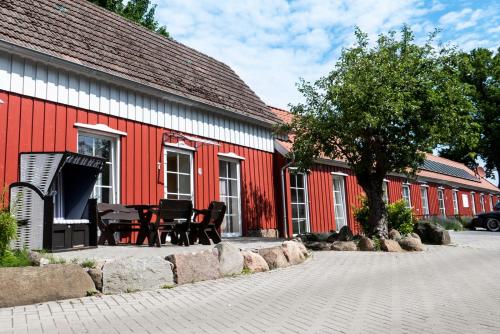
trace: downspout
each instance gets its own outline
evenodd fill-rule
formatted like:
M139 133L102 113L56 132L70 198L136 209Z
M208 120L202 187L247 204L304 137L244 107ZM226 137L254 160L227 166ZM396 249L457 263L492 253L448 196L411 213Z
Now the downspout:
M282 167L280 171L281 173L281 180L282 196L283 216L283 227L284 237L288 239L288 232L287 211L286 199L285 184L285 176L284 172L289 166L293 164L293 160L292 160Z

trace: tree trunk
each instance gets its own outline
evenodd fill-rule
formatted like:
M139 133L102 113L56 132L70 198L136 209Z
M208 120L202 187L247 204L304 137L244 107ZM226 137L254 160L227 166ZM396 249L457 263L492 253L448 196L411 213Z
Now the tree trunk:
M383 199L383 191L382 187L383 183L383 178L369 178L364 182L359 182L366 194L369 210L368 223L370 227L370 231L368 232L370 236L375 236L379 238L388 238L388 230L387 211L386 204Z

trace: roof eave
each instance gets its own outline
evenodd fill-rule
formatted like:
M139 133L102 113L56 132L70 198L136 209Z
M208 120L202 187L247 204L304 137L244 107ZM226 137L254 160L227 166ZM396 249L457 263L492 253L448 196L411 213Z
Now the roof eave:
M189 95L183 95L173 90L161 88L153 84L149 85L137 81L129 77L116 75L90 66L73 62L48 53L36 50L0 39L0 49L7 51L34 61L41 62L72 72L82 73L92 78L121 86L144 94L198 108L213 112L220 115L228 116L228 112L232 118L267 128L272 128L278 121L272 121L263 117L259 117L252 115L246 115L234 109L220 106L215 103L196 97Z

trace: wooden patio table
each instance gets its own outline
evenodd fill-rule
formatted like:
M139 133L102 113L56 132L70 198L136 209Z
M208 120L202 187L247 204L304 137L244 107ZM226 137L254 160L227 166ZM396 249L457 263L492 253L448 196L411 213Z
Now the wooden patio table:
M146 204L134 204L128 205L126 207L135 209L138 212L140 227L136 242L136 245L142 245L147 238L149 246L153 246L151 244L150 236L151 230L151 225L150 227L153 211L154 209L158 208L158 205Z

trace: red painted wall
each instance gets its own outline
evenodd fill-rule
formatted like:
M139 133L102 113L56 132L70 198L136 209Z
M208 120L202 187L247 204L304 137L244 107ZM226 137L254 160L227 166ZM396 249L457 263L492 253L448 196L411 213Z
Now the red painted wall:
M74 126L75 122L91 124L102 123L112 128L128 133L121 138L120 171L120 196L122 204L149 203L157 203L163 196L163 170L158 171L157 162L162 161L162 136L166 129L111 116L0 91L0 99L4 101L0 106L0 188L18 180L18 152L43 151L61 151L66 150L76 152L77 146L77 130ZM207 207L210 201L219 199L219 167L217 154L232 152L246 159L241 161L243 234L252 229L275 229L277 223L275 201L273 167L273 153L221 142L221 146L201 145L194 154L194 175L195 207L202 208ZM200 167L203 174L197 173Z

